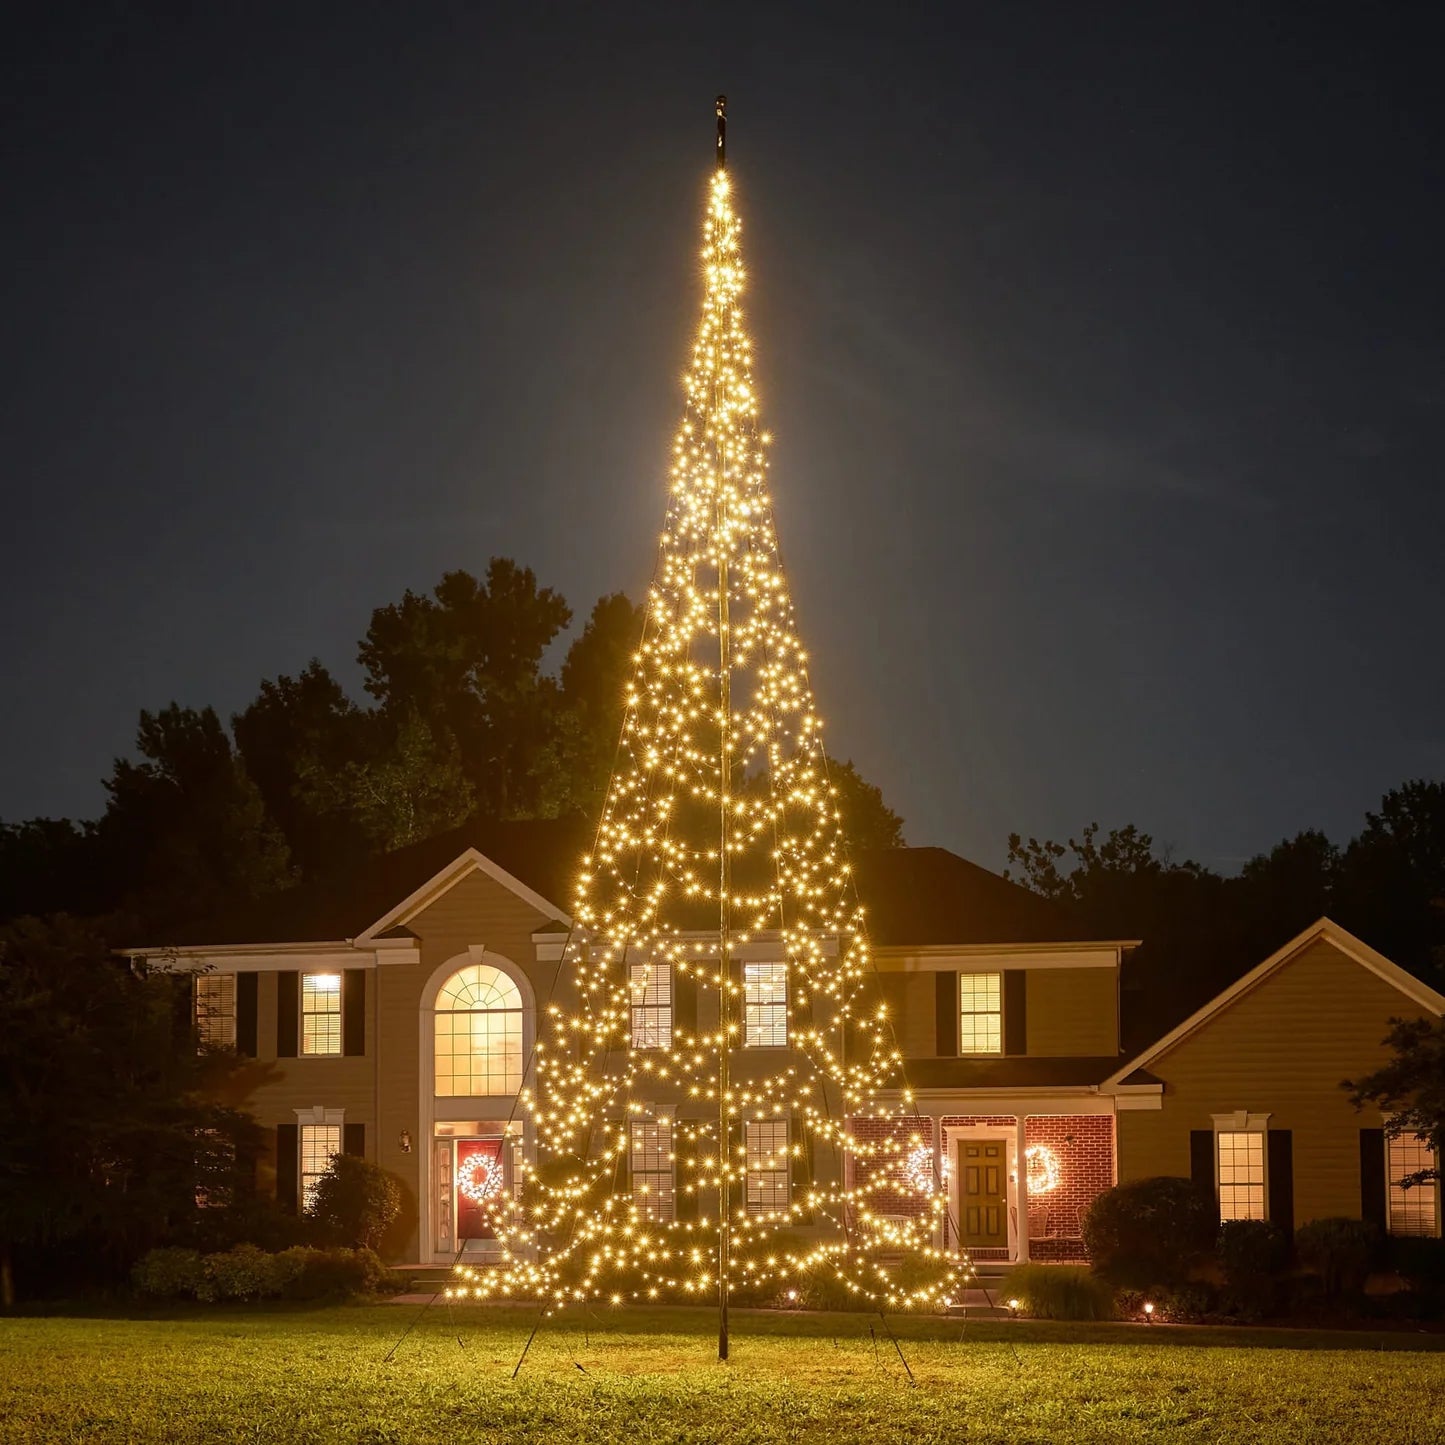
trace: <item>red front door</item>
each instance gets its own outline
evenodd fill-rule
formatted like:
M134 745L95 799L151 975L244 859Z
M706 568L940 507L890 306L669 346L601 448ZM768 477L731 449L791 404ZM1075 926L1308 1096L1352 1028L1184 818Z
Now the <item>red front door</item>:
M503 1205L506 1195L501 1139L457 1140L454 1180L458 1241L463 1248L468 1241L494 1239L495 1235L491 1222L491 1209Z

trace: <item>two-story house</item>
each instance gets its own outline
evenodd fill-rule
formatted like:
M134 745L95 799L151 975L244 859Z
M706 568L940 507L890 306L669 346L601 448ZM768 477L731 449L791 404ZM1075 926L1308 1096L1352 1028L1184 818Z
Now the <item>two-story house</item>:
M911 1213L935 1180L949 1191L945 1242L982 1261L1082 1259L1082 1211L1118 1178L1191 1173L1218 1195L1222 1217L1304 1218L1361 1213L1402 1232L1439 1233L1439 1191L1394 1184L1424 1157L1414 1141L1385 1141L1379 1116L1354 1112L1338 1083L1379 1063L1389 1017L1445 1013L1443 996L1326 920L1298 937L1139 1056L1121 1055L1121 968L1135 940L1087 938L1047 901L940 848L907 848L864 854L855 861L882 995L890 1007L915 1103L909 1118L853 1118L849 1127L859 1140L906 1129L917 1159L921 1189L897 1188L891 1208ZM575 867L589 839L568 822L475 824L385 857L337 887L300 889L186 937L128 951L194 973L199 1032L256 1060L257 1080L246 1103L273 1140L261 1186L296 1208L337 1150L365 1154L403 1179L410 1207L400 1259L429 1265L488 1250L490 1235L479 1201L490 1188L512 1187L537 1144L522 1098L541 1011L576 1004L563 950ZM628 1178L650 1215L668 1218L687 1207L670 1144L671 1104L629 1123ZM787 966L761 956L739 961L747 1022L738 1053L777 1045L786 1026ZM667 1036L697 1004L666 969L640 976L631 1012L634 1042ZM794 1165L762 1120L747 1138L747 1208L788 1198Z

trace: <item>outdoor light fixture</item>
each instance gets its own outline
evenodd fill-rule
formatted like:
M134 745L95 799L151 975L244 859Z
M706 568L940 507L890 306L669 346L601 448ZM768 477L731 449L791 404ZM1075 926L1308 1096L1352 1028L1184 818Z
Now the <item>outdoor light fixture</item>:
M1016 1298L1012 1298L1007 1301L1007 1306L1011 1312L1016 1312L1020 1306L1020 1300Z
M412 1140L410 1131L406 1129L401 1129L399 1139L399 1147L401 1152L406 1153L412 1152Z
M1155 1307L1153 1303L1146 1301L1143 1305L1143 1311L1145 1316L1146 1322L1152 1324Z

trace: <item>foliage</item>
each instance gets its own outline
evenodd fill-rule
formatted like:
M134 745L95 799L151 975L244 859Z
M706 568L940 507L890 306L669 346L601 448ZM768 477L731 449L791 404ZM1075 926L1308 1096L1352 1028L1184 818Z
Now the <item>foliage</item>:
M27 918L0 929L0 1268L12 1257L63 1286L63 1270L81 1240L87 1278L121 1277L144 1250L186 1228L197 1215L198 1189L217 1199L242 1189L251 1176L260 1133L249 1116L209 1100L222 1090L239 1062L225 1053L198 1054L190 1029L188 980L129 966L111 952L102 934L60 917L49 924Z
M865 780L851 760L837 761L830 760L828 767L828 784L836 789L849 843L856 849L885 849L905 846L902 818L888 806L880 789Z
M1432 1300L1445 1300L1445 1239L1421 1237L1396 1237L1388 1241L1390 1266L1415 1292Z
M1114 1316L1113 1290L1106 1281L1086 1267L1045 1264L1024 1264L1010 1271L1001 1287L1001 1298L1008 1300L1017 1299L1023 1312L1032 1318L1064 1321L1107 1320Z
M268 1253L251 1244L240 1244L227 1251L204 1257L204 1278L196 1297L205 1302L242 1301L279 1295L281 1286L276 1265L277 1256Z
M1445 1156L1445 1020L1403 1019L1390 1019L1390 1029L1383 1042L1395 1056L1360 1080L1343 1082L1357 1108L1371 1103L1386 1115L1385 1131L1389 1136L1420 1135L1430 1142L1435 1163L1392 1182L1411 1187L1427 1186L1443 1177L1439 1163Z
M1236 1316L1252 1319L1265 1317L1277 1311L1283 1303L1282 1281L1291 1264L1292 1239L1277 1223L1263 1220L1232 1220L1224 1222L1220 1229L1216 1254L1228 1291L1227 1309Z
M1214 1313L1218 1303L1216 1291L1207 1283L1200 1281L1187 1281L1152 1292L1149 1297L1155 1308L1152 1318L1158 1323L1183 1324L1200 1322Z
M1332 1300L1360 1292L1380 1249L1381 1237L1377 1228L1363 1220L1344 1217L1332 1217L1310 1221L1300 1226L1295 1235L1296 1255L1301 1265L1319 1275L1325 1297Z
M137 1261L131 1272L132 1284L140 1294L163 1299L199 1298L206 1285L206 1269L201 1253L196 1249L168 1246L150 1250Z
M402 1187L396 1176L373 1162L355 1155L340 1153L334 1155L326 1171L317 1179L307 1213L329 1235L339 1242L353 1247L378 1248L387 1230L399 1215L402 1205Z
M1095 1270L1112 1284L1143 1289L1180 1284L1213 1247L1217 1229L1217 1211L1213 1199L1190 1179L1161 1176L1126 1182L1100 1194L1085 1213L1082 1224L1083 1240Z
M364 1248L352 1249L341 1248L321 1249L301 1246L294 1247L274 1256L278 1292L286 1299L309 1301L342 1298L395 1288L399 1282L372 1250Z

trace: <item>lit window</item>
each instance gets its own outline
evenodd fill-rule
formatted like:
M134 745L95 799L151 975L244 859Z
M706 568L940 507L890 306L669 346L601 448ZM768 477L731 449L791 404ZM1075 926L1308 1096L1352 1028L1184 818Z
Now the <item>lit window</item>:
M342 1051L341 977L337 974L304 974L301 983L302 1055L340 1055Z
M637 1049L666 1049L671 1047L673 1019L672 986L672 965L668 963L630 964L629 975L631 1002L631 1032L632 1046Z
M629 1165L634 1203L641 1217L655 1221L671 1221L675 1213L675 1192L672 1150L672 1120L666 1116L633 1120L629 1123Z
M340 1153L342 1128L339 1124L302 1124L299 1130L300 1165L299 1176L302 1209L307 1212L311 1207L317 1182L327 1170L334 1156Z
M1420 1136L1411 1134L1387 1139L1388 1225L1390 1234L1434 1237L1439 1231L1436 1185L1432 1182L1415 1185L1408 1189L1401 1188L1399 1181L1419 1171L1434 1168L1435 1154L1428 1141Z
M440 1096L499 1096L516 1094L522 1086L523 1000L517 984L494 966L477 964L464 968L447 980L438 994L435 1017L435 1093Z
M236 1040L236 976L232 974L202 974L196 976L194 994L195 1025L199 1041L203 1046L227 1048L234 1048Z
M787 986L788 968L786 963L745 963L743 978L744 1004L744 1047L785 1047L788 1041L787 1024Z
M789 1128L787 1120L745 1120L744 1135L746 1163L746 1210L751 1217L786 1212L789 1204Z
M1002 1054L1002 990L1001 973L961 973L959 980L960 1021L959 1050L961 1054Z
M1265 1160L1265 1133L1260 1130L1222 1132L1217 1132L1218 1168L1218 1186L1221 1221L1266 1219Z

